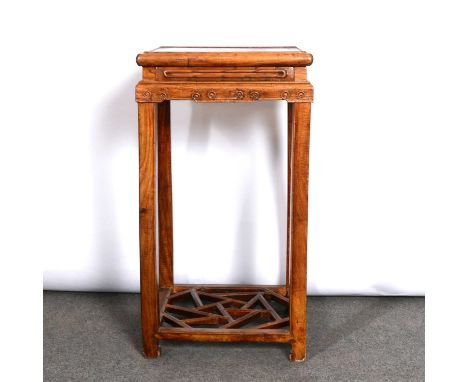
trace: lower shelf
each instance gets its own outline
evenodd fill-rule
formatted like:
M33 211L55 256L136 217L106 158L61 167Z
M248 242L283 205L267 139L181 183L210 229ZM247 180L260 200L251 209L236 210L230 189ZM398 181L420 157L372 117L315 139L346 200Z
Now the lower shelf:
M291 338L289 328L289 299L281 293L281 287L248 286L223 286L189 285L187 286L177 286L172 290L167 288L161 292L160 300L160 326L156 337L160 339L179 340L231 342L235 341L264 342L290 342Z

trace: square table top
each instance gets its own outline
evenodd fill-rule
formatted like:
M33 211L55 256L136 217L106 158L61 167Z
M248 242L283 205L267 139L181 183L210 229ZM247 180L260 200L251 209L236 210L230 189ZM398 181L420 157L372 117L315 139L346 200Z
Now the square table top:
M161 46L159 48L141 53L137 57L137 64L144 67L151 66L184 66L188 67L199 66L250 66L254 67L263 66L307 66L311 64L313 59L311 54L301 50L294 46L262 47L218 47L180 46Z

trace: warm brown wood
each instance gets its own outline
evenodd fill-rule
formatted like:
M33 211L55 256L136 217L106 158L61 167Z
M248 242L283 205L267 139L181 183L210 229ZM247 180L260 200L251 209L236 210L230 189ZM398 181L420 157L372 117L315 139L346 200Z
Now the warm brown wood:
M149 102L154 103L163 102L167 100L192 100L198 102L255 102L261 100L285 100L289 102L301 102L310 103L313 99L313 88L311 84L303 82L243 82L178 82L178 83L146 81L140 81L136 88L136 98L137 102Z
M153 338L159 327L158 298L158 290L156 273L155 212L155 123L155 105L140 103L138 109L139 163L139 207L140 245L140 264L141 312L144 354L148 357L159 357L159 352L158 342Z
M288 315L289 299L266 288L259 288L246 292L232 288L219 289L214 292L206 292L204 286L194 286L184 291L173 292L167 299L166 305L162 307L163 327L165 323L177 327L182 325L173 318L173 314L177 314L177 319L188 325L217 325L221 329L230 329L239 328L244 330L246 325L256 320L262 320L254 325L257 330L272 329L268 324L264 328L265 321L272 323L273 328L287 328L288 324L277 310L270 302L280 300L279 308L283 315ZM192 331L197 331L199 327L190 327ZM231 297L236 297L244 300L238 300ZM169 313L169 317L164 316Z
M245 67L241 68L237 67L193 67L189 68L173 67L150 67L143 70L143 79L148 80L165 82L178 81L200 82L213 81L235 81L295 81L295 69L292 67Z
M227 297L224 304L223 301L220 301L221 304L222 302L225 306L234 307L239 309L241 308L245 305L245 301L241 300L233 299L228 299Z
M225 310L227 311L227 313L234 318L238 318L249 314L253 312L257 313L258 318L266 318L271 319L271 312L265 309L237 309L229 308Z
M251 79L258 80L279 80L292 79L288 72L294 71L292 68L267 68L241 69L237 68L231 69L179 69L161 68L163 77L169 80L229 80L247 80Z
M270 289L267 289L268 295L272 296L270 297L282 304L285 305L289 306L289 299L282 295ZM288 294L289 296L289 293Z
M165 66L188 67L236 66L238 67L265 66L306 66L311 64L313 59L311 54L300 50L296 48L296 50L273 51L229 51L221 49L218 51L201 51L197 52L185 51L172 52L157 50L142 53L138 55L136 60L138 65L145 67L158 67Z
M228 321L226 317L222 317L217 315L213 315L213 316L206 317L202 317L189 319L185 319L184 321L186 324L193 325L219 325L226 324Z
M230 328L236 328L241 326L244 324L248 323L253 320L258 316L259 312L257 311L252 311L248 313L239 318L234 320L235 321L230 322L222 327L227 329Z
M189 294L191 289L177 290L174 288L172 288L173 293L168 297L168 301L170 301L172 302L185 297L188 293Z
M258 299L265 308L265 309L269 311L272 316L275 320L280 320L281 318L274 308L270 305L263 295L264 294L259 294L258 297Z
M310 115L311 105L307 103L293 104L293 117L291 173L291 238L290 295L290 326L293 339L290 358L293 361L304 361L306 354L306 287L307 251L308 205L309 144L310 134Z
M184 321L180 320L173 316L167 313L163 313L162 318L163 322L166 322L174 324L178 326L186 328L190 328L190 326L186 323Z
M204 305L201 300L200 297L197 292L195 288L191 288L190 292L193 299L197 307L202 307Z
M307 79L307 71L305 67L298 67L294 68L294 80L297 82L308 82Z
M294 47L241 48L161 47L156 50L138 55L137 62L142 67L143 77L136 87L135 97L138 104L140 167L140 252L142 325L144 354L149 357L157 357L159 353L158 343L159 339L226 342L239 341L289 343L291 347L290 360L304 361L306 346L306 296L308 172L310 105L313 100L313 87L307 80L306 66L312 64L312 55ZM286 280L285 285L174 285L170 105L170 100L191 100L195 102L253 102L265 100L282 100L288 102L288 142ZM156 256L156 222L158 226L158 256Z
M288 325L289 323L289 317L285 317L287 318L278 319L278 320L262 324L256 327L258 329L275 329L283 327Z
M209 313L185 307L168 304L166 304L165 308L164 306L165 311L179 314L184 315L191 317L206 317L212 315Z
M224 315L222 311L220 309L221 304L225 304L230 302L227 300L223 300L218 302L218 301L201 306L196 308L196 310L208 312L213 312L218 311L222 314Z
M224 296L232 298L242 299L246 299L248 300L258 293L255 291L248 292L239 292L223 293Z
M161 327L155 337L156 339L171 340L192 341L215 342L257 342L280 343L288 343L292 340L289 331L281 329L246 329L242 330L238 329L219 329L197 328L196 331L191 329L171 327Z
M292 149L291 144L292 144L293 118L294 104L288 102L288 111L287 140L287 227L286 258L286 288L289 289L290 283L290 254L291 250L290 246L291 228L291 167Z
M158 104L157 109L157 137L158 157L157 166L158 170L157 174L158 186L157 184L158 202L158 231L159 246L158 250L159 254L160 282L161 287L170 288L174 285L173 278L173 226L172 203L172 184L171 161L171 142L170 119L170 101L165 101Z
M242 309L248 309L255 304L256 304L259 298L258 294L257 294L253 297L247 302L242 306Z
M225 308L221 303L216 303L217 308L222 315L225 316L228 321L229 322L235 321L234 320L232 316Z
M160 319L161 321L163 310L164 310L164 306L168 303L168 299L171 294L171 289L169 288L161 288L160 286L159 290L159 294L158 298L159 304L159 309Z
M188 293L188 289L194 288L203 289L204 292L223 292L227 293L230 291L235 290L237 294L245 292L250 293L254 293L258 290L266 289L270 292L274 292L282 296L286 296L287 294L286 287L282 285L245 285L233 284L229 285L223 284L175 284L173 290L175 292L181 292Z

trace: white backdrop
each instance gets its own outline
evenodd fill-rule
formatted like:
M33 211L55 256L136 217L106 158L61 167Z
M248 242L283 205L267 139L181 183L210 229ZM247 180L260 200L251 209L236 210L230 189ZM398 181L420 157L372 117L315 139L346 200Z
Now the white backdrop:
M435 144L442 155L453 153L436 130L440 122L433 112L436 106L431 78L435 71L428 63L434 59L432 25L438 9L423 2L303 2L301 7L268 7L264 2L147 2L142 3L58 2L42 12L50 12L41 25L41 41L30 50L44 58L28 68L40 76L41 87L31 111L21 110L21 124L40 128L40 147L36 147L40 168L24 186L38 195L33 240L21 240L22 248L43 258L45 289L100 291L139 291L137 106L134 100L134 87L141 72L135 63L136 53L163 45L295 45L314 54L314 62L308 72L317 96L312 111L310 172L308 294L424 295L424 261L438 250L430 240L434 177L431 169ZM188 102L173 103L173 168L176 282L228 283L233 282L277 283L283 281L286 207L285 166L286 104L263 102L253 105L201 105Z

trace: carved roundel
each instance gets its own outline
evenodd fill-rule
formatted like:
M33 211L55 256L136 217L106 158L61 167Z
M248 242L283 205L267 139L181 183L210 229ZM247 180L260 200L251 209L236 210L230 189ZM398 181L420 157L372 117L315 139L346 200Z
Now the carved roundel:
M152 95L153 94L149 91L145 91L142 93L142 97L146 99L151 99Z
M236 90L235 94L235 98L239 100L244 99L244 95L245 96L243 91L241 90Z
M301 99L304 98L305 94L303 91L301 91L297 93L297 98Z
M193 91L192 94L192 98L194 101L198 101L200 99L201 95L198 91Z
M250 90L249 95L252 100L258 100L260 97L260 93L257 91L251 91Z
M216 97L216 92L214 90L210 90L207 95L209 99L215 99Z
M283 100L287 100L289 96L289 92L288 91L284 91L281 93L281 97Z
M165 92L161 92L160 94L159 92L159 99L162 101L167 100L167 98L168 98L166 93Z

